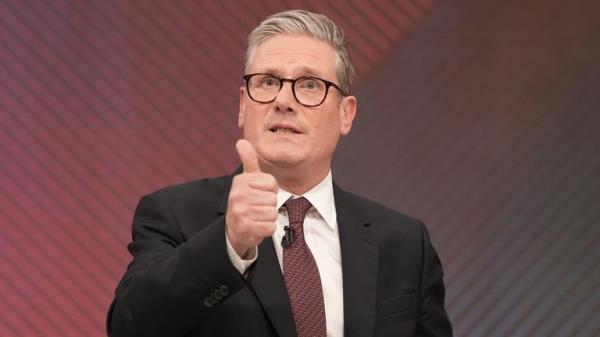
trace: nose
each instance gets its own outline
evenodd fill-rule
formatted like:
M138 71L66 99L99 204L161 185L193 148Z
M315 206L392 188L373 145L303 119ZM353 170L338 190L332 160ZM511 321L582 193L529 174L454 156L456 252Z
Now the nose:
M288 81L284 81L281 89L275 99L274 103L277 111L293 111L293 104L295 103L295 99L293 94L292 83Z

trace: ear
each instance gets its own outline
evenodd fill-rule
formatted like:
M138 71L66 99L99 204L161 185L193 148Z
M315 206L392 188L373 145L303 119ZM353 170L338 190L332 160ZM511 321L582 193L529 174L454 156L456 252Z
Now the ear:
M243 128L244 124L245 111L246 107L246 102L245 87L241 86L243 87L240 87L240 94L239 107L238 122L238 126L239 128Z
M357 109L357 100L355 96L345 96L342 100L340 107L340 134L344 136L350 133L353 121L356 115Z

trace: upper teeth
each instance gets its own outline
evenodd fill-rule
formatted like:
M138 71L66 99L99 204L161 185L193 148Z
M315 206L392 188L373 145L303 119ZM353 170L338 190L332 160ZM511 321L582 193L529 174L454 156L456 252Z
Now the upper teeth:
M286 128L276 128L272 129L274 131L272 132L283 133L294 133L294 130Z

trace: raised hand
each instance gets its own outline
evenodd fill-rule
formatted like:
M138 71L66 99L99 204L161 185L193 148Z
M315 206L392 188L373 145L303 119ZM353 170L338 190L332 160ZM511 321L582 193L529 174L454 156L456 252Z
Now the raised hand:
M244 172L234 177L232 183L229 195L226 217L226 233L232 246L239 256L243 258L248 253L249 249L259 244L264 238L272 235L276 227L275 223L278 215L276 207L278 185L276 179L271 175L260 171L257 155L253 146L246 139L240 139L235 145L244 169Z

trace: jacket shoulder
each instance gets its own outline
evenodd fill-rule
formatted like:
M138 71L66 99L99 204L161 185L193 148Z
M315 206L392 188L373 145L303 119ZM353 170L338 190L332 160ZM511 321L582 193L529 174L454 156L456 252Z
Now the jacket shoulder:
M212 220L226 203L231 183L232 176L224 176L216 178L199 179L187 182L162 188L143 197L138 205L138 209L143 205L147 206L152 206L152 212L159 211L164 214L168 214L179 222L207 222Z
M151 196L160 201L167 201L170 203L179 204L185 200L194 199L196 202L204 199L213 200L217 197L228 191L231 184L231 176L222 176L215 178L207 178L194 180L162 188L150 193Z
M386 222L390 221L411 224L417 224L421 223L421 220L412 217L406 214L375 201L350 192L340 190L340 193L347 205L366 218L374 220L378 222Z

